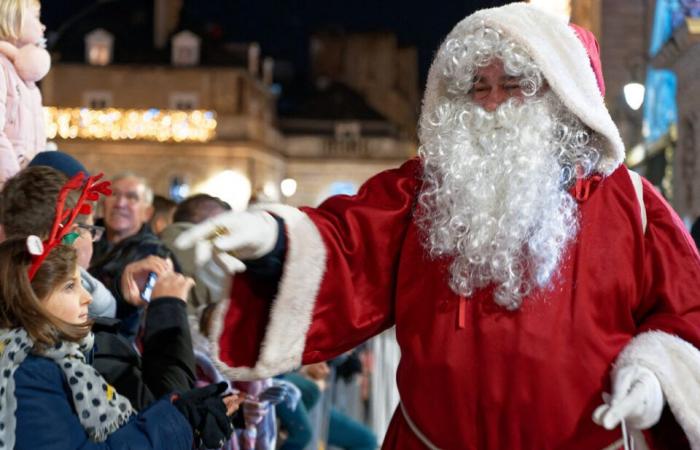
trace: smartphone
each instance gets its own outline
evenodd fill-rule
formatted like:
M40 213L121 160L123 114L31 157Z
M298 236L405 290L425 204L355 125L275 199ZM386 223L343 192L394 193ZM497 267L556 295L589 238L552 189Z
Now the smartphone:
M153 289L158 278L157 274L154 272L150 272L147 278L144 288L140 294L142 300L148 303L150 302Z

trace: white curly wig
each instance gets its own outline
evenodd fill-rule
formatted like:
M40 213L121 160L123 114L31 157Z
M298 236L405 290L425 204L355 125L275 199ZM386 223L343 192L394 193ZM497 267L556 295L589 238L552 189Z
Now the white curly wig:
M434 101L432 110L422 115L420 125L421 146L419 152L423 166L423 185L419 198L418 224L424 235L426 248L432 257L451 258L449 280L451 290L468 298L478 289L495 284L494 301L509 309L516 309L533 289L550 287L564 251L577 232L577 204L567 190L577 176L586 176L597 169L600 158L601 139L567 109L545 85L542 72L523 47L498 29L484 25L476 27L468 34L446 39L435 60L430 73L440 78L443 95ZM525 100L510 99L490 113L473 103L469 95L477 70L488 65L495 59L501 60L505 73L518 78Z

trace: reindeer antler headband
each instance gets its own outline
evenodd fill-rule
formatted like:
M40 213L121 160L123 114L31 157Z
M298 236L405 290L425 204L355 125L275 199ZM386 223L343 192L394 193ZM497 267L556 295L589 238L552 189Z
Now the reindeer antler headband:
M31 265L28 271L30 282L52 249L56 247L70 231L72 225L78 215L90 214L92 210L91 202L97 201L100 195L111 195L110 182L106 181L99 182L103 175L102 173L85 178L84 172L79 172L63 185L58 196L52 228L48 238L42 243L37 236L28 236L27 241L27 249L33 256ZM65 208L66 200L70 192L81 190L78 200L73 208Z

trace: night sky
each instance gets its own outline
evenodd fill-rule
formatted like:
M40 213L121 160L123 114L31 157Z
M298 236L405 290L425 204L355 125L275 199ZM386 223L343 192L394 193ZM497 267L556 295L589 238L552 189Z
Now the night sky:
M273 56L276 61L275 79L288 91L308 81L308 60L309 36L318 31L351 32L376 31L392 31L398 36L399 44L418 47L421 80L422 84L434 52L442 39L459 20L477 9L510 3L503 0L442 0L420 1L393 0L185 0L178 28L191 30L203 37L207 44L256 41L261 44L263 55ZM125 48L132 53L150 45L148 33L152 22L152 0L42 0L42 19L47 26L47 35L61 29L58 47L68 52L72 45L74 55L82 55L82 35L99 26L117 33L121 30L122 35L117 37L117 52Z
M255 40L261 43L263 52L279 59L290 59L296 62L304 61L308 52L308 36L315 31L328 30L353 32L372 31L392 31L397 34L400 44L418 47L422 70L426 71L433 53L441 40L457 22L470 13L481 8L505 4L509 1L482 0L478 1L452 0L418 1L393 0L240 0L185 0L182 25L221 34L224 40Z

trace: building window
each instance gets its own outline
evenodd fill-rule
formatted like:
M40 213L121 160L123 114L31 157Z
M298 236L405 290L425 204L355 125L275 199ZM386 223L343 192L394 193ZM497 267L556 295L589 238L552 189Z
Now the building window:
M361 132L361 126L359 122L337 122L335 125L335 138L338 140L355 140L360 138Z
M112 62L112 56L114 39L113 35L105 30L100 28L88 33L85 37L85 53L86 61L91 65L105 66Z
M185 30L173 36L172 40L171 63L175 66L195 66L199 64L200 56L200 47L201 39L192 32Z
M107 108L112 107L113 103L112 93L109 91L86 91L83 95L83 106L87 107L91 109L103 109Z
M199 95L194 92L174 92L169 95L169 108L177 110L193 110L199 108Z

